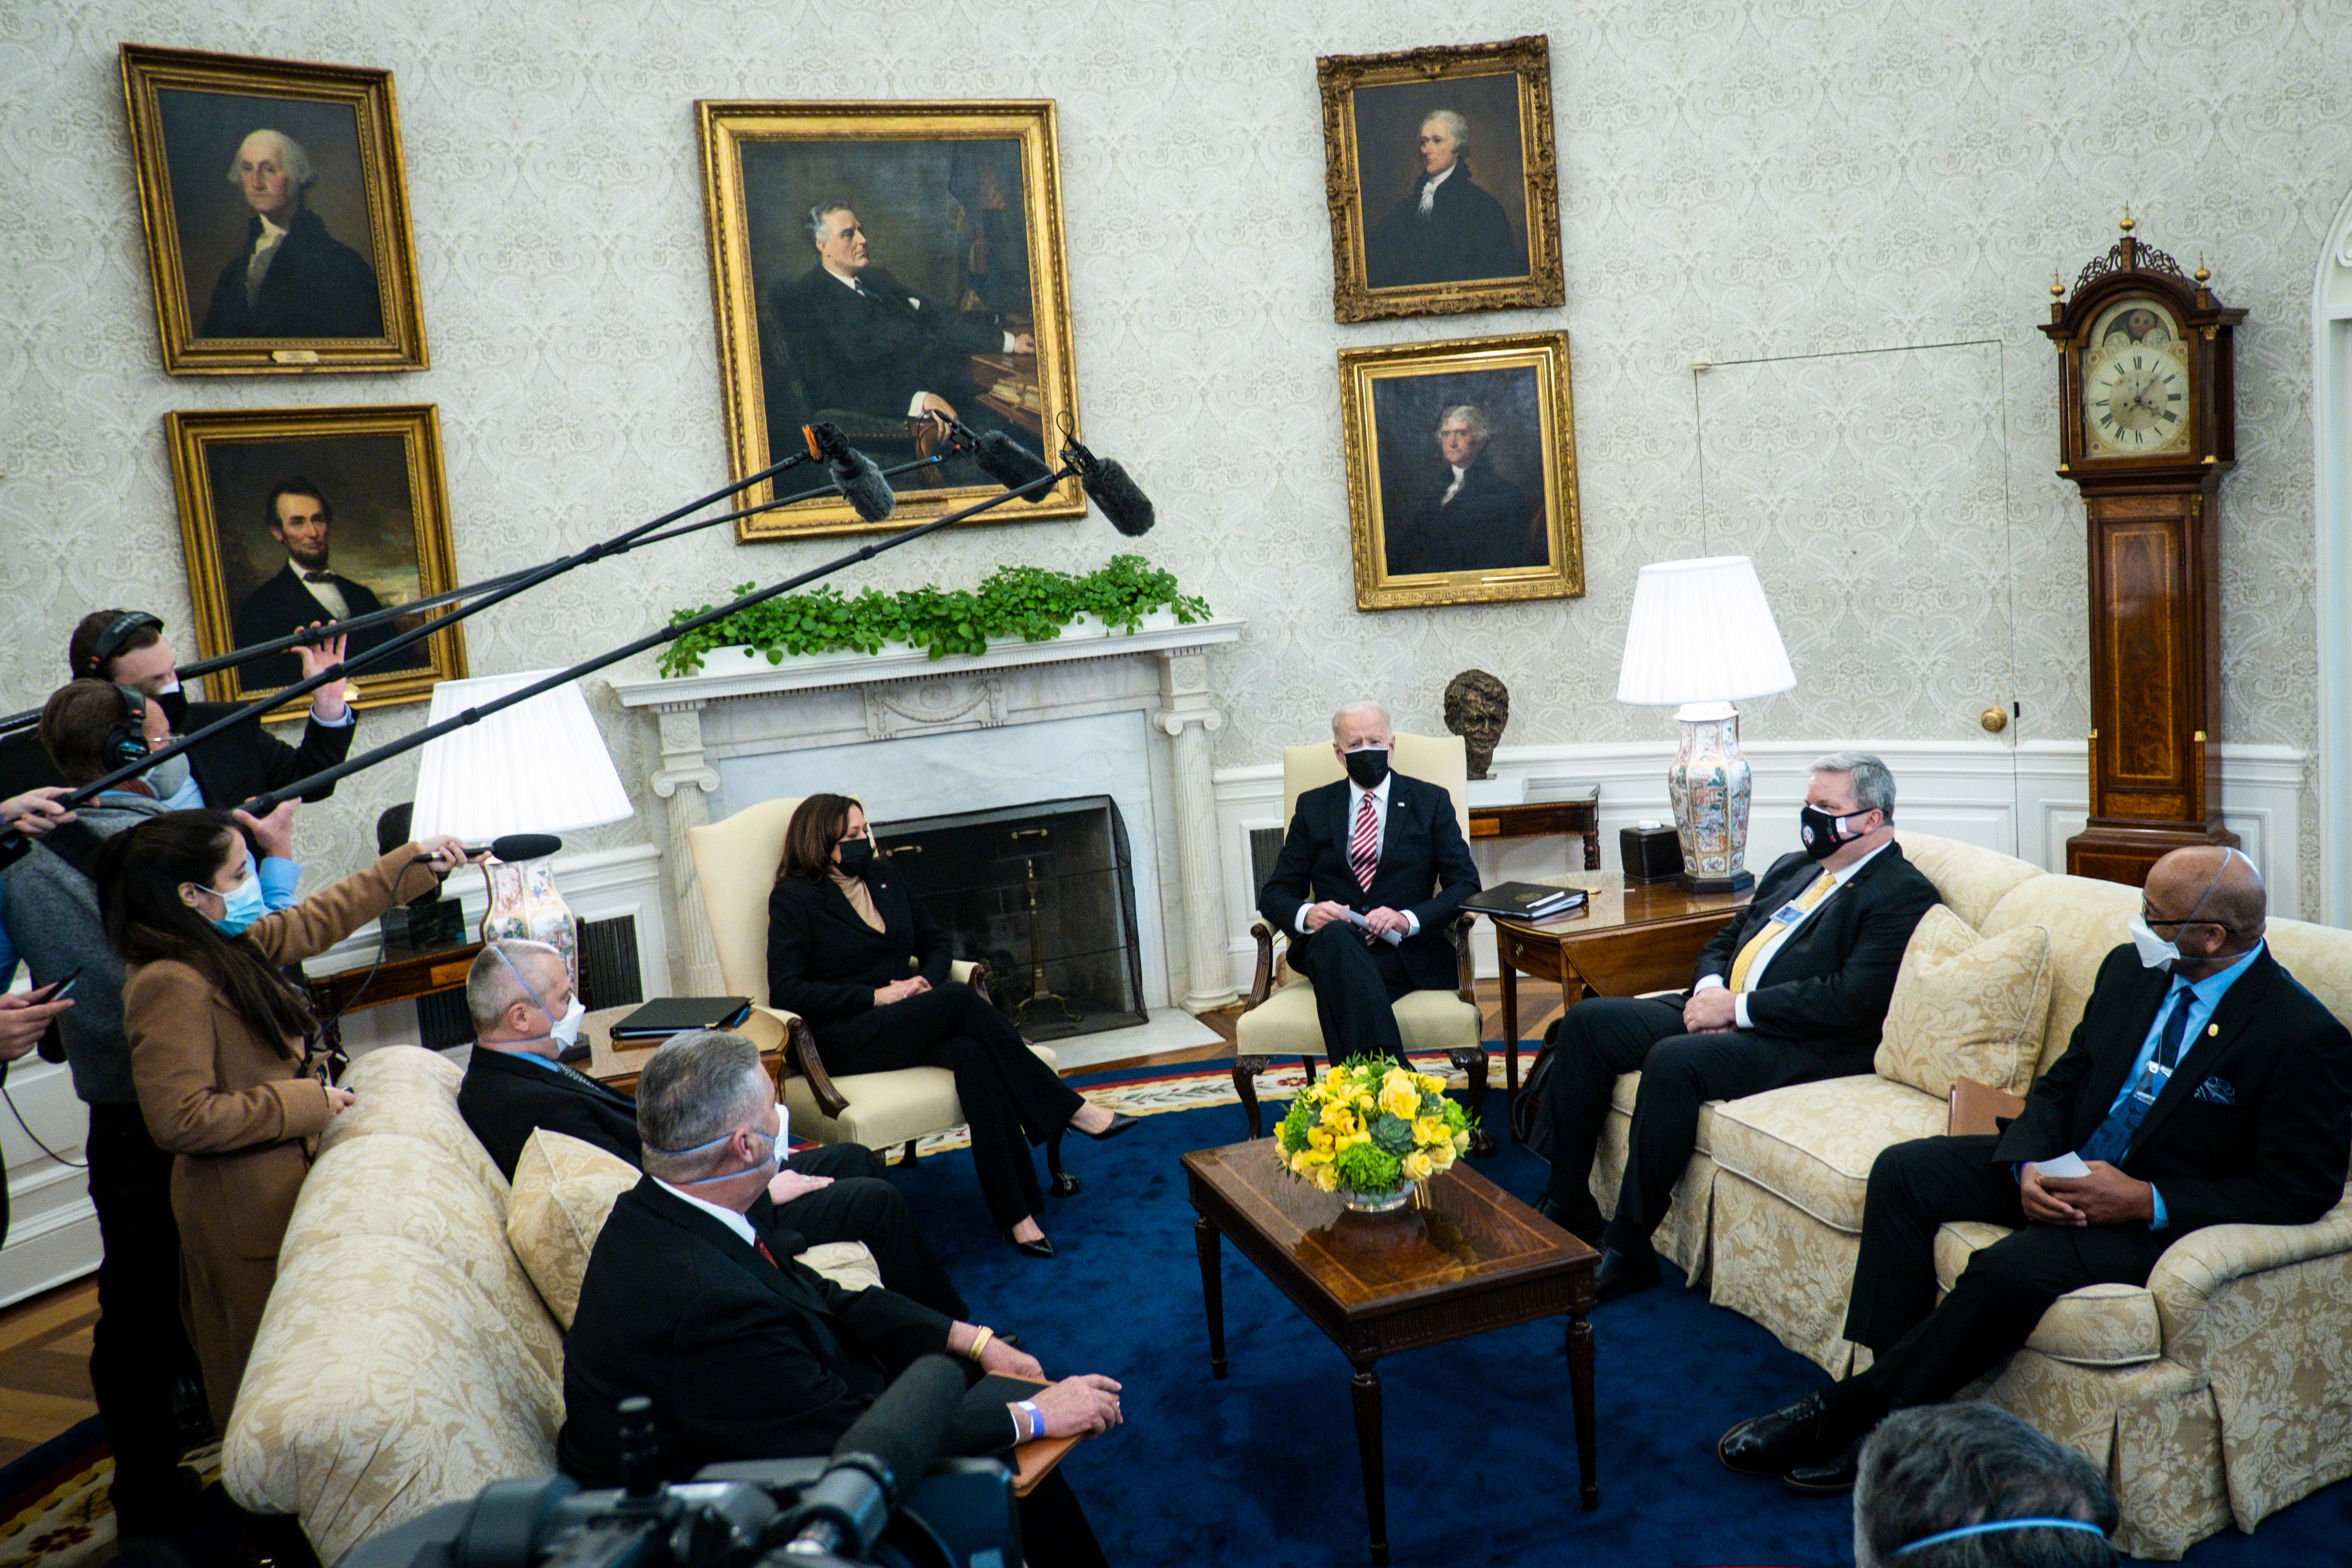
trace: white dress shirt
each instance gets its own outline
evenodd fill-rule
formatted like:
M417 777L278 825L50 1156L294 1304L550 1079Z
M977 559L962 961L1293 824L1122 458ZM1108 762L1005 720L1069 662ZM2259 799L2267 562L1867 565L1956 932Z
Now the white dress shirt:
M1432 214L1435 190L1459 167L1458 161L1436 175L1427 178L1421 191L1418 210L1422 216L1426 217Z
M287 237L289 229L273 224L267 215L259 215L261 230L248 262L245 290L248 305L253 303L265 279L277 250Z
M1348 782L1349 800L1345 828L1345 842L1352 846L1356 820L1361 811L1363 800L1368 793L1376 800L1374 860L1376 868L1385 842L1386 821L1390 811L1390 793L1395 776L1391 771L1375 789L1367 791L1349 779ZM1294 919L1294 928L1298 935L1309 935L1305 915L1314 906L1312 901L1302 903ZM1408 935L1418 935L1421 926L1417 917L1411 911L1402 911L1408 924Z
M824 270L854 293L863 296L869 293L856 277L845 277L828 267ZM932 393L919 391L910 401L907 413L908 419L921 417L923 399ZM1002 352L1010 353L1014 351L1014 335L1002 332ZM919 311L922 307L920 298L909 294L906 298L910 308Z
M308 570L289 556L289 567L310 595L330 612L331 618L339 621L350 616L348 602L341 591L332 581L312 581L306 574Z
M1454 479L1441 497L1440 506L1449 505L1461 489L1466 476L1466 468L1460 466L1452 466Z
M1833 879L1832 890L1810 908L1797 911L1794 918L1780 925L1750 966L1742 992L1735 998L1735 1016L1738 1028L1751 1028L1748 1009L1748 995L1759 988L1765 971L1793 932L1827 904L1867 863L1888 846L1883 844L1841 870L1829 873ZM1700 977L1692 988L1695 992L1723 987L1727 982L1721 974ZM1809 881L1799 892L1799 897L1813 884Z

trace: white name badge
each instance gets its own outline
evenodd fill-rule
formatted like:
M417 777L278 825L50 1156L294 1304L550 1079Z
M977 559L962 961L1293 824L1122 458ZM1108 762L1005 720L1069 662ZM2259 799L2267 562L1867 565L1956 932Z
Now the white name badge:
M1784 905L1769 917L1769 923L1784 926L1793 925L1803 918L1806 912L1792 901Z

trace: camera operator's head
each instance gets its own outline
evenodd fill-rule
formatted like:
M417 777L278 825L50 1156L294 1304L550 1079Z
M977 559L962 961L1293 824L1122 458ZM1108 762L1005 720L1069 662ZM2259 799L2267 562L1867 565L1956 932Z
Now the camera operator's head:
M2118 1510L2097 1469L2079 1453L2042 1435L2019 1418L1988 1403L1969 1402L1906 1408L1882 1421L1862 1451L1853 1500L1856 1568L2108 1568L2116 1559L2105 1536L2118 1523Z
M773 1084L753 1044L741 1035L714 1030L694 1030L670 1037L646 1063L637 1087L637 1118L645 1174L702 1201L738 1211L748 1209L767 1186L784 1153L779 1146L782 1127Z

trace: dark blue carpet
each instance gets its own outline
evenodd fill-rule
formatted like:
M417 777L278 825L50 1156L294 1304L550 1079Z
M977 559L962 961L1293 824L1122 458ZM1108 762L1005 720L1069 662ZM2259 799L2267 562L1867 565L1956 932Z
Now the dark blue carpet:
M1104 1371L1125 1384L1126 1427L1075 1450L1065 1465L1116 1568L1234 1561L1314 1568L1365 1563L1366 1522L1345 1358L1228 1245L1223 1268L1230 1378L1210 1376L1195 1248L1180 1153L1238 1140L1245 1127L1237 1105L1155 1115L1109 1145L1070 1137L1065 1162L1086 1190L1049 1204L1044 1221L1061 1255L1046 1262L1021 1258L992 1230L964 1153L892 1168L980 1321L1018 1333L1052 1375ZM1397 1564L1767 1564L1822 1568L1852 1563L1850 1505L1800 1498L1720 1469L1711 1446L1727 1426L1819 1386L1824 1375L1752 1322L1672 1283L1597 1311L1600 1510L1585 1515L1575 1505L1573 1433L1559 1319L1412 1353L1382 1362L1390 1538ZM2195 1568L2343 1563L2352 1532L2352 1482L2333 1487L2266 1521L2253 1538L2229 1531L2191 1550ZM1510 1145L1476 1168L1523 1198L1539 1192L1548 1166Z

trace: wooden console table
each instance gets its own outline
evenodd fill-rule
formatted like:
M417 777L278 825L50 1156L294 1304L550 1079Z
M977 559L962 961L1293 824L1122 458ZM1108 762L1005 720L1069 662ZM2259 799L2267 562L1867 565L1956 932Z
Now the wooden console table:
M417 952L390 950L373 968L364 965L307 979L313 1009L322 1020L321 1043L331 1051L341 1051L340 1017L348 1010L385 1005L464 988L473 960L483 948L478 940Z
M1517 976L1522 974L1559 983L1564 1008L1572 1008L1585 995L1624 997L1688 986L1700 951L1748 900L1749 893L1692 894L1672 882L1627 884L1622 872L1591 872L1536 880L1590 890L1588 906L1543 923L1496 920L1495 928L1501 976L1507 1093L1515 1097L1518 1089Z
M1598 805L1599 789L1594 787L1589 798L1470 808L1470 837L1473 841L1556 835L1580 836L1583 841L1583 868L1588 872L1599 871L1601 862Z

